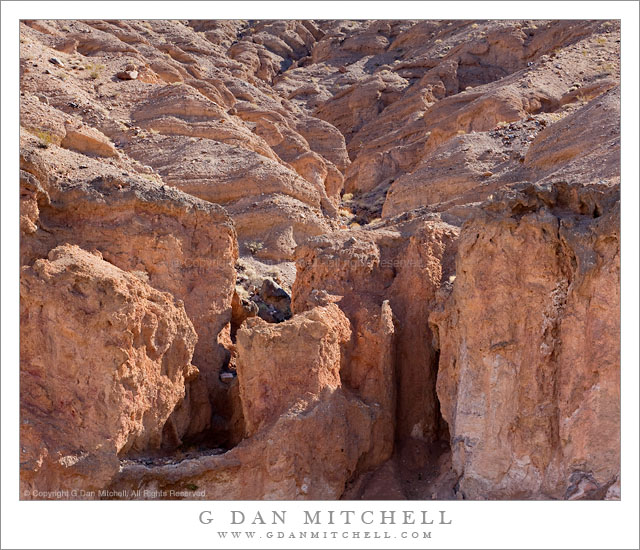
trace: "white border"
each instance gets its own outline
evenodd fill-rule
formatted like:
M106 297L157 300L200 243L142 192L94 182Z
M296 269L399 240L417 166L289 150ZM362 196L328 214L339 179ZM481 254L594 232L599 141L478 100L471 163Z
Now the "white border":
M432 526L432 540L403 543L402 539L386 540L307 540L258 539L253 544L236 542L234 547L285 548L309 547L402 548L638 548L638 248L638 65L638 2L23 2L2 2L2 268L2 548L185 548L207 548L226 547L232 542L216 539L215 532L223 527L229 510L260 511L288 510L291 518L302 509L365 510L445 510L454 523L448 526ZM18 19L23 18L213 18L382 18L431 19L456 18L462 15L466 18L507 18L520 19L571 18L622 19L622 343L622 428L623 450L621 502L332 502L321 503L143 502L18 502L18 307L18 195L17 176L18 154ZM215 519L213 527L198 523L198 513L212 509ZM291 521L286 530L296 527Z

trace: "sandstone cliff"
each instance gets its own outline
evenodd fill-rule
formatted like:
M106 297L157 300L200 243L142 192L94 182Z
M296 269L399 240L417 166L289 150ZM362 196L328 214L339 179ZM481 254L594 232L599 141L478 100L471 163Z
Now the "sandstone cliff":
M492 210L465 226L460 237L455 284L442 312L432 314L441 350L437 389L444 419L450 427L454 469L460 475L459 488L467 498L521 498L533 495L552 498L604 497L619 475L620 449L619 419L620 415L619 318L611 313L619 308L619 203L614 188L596 185L573 189L566 185L525 187L492 204Z

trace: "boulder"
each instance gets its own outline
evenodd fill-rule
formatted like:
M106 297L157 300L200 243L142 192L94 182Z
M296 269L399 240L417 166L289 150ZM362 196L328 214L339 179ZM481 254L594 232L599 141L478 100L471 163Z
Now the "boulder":
M133 453L150 452L161 447L165 426L176 405L185 397L185 382L197 376L199 370L190 363L197 337L182 305L169 294L158 291L134 274L126 272L103 260L99 252L91 253L71 245L62 245L52 250L47 257L22 268L20 286L20 375L21 431L20 464L21 493L36 498L56 498L55 491L78 491L77 498L90 497L81 493L104 488L118 471L118 457Z
M116 77L122 80L135 80L138 78L138 74L139 74L137 70L124 70L126 71L121 71L117 73L116 72Z

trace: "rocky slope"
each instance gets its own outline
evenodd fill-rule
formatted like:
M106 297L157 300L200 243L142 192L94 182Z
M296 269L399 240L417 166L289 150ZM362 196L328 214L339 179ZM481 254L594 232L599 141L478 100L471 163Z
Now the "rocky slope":
M121 495L137 489L166 490L188 498L289 499L384 498L555 499L620 498L619 145L619 23L604 21L55 21L22 21L20 42L21 420L21 484L30 491L110 489Z

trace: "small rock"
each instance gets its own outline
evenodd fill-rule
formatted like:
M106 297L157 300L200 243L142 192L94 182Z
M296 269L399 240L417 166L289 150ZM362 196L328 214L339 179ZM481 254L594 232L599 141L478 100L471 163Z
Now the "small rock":
M229 382L235 378L235 375L231 372L222 372L219 377L221 381L225 382Z
M64 67L64 65L61 60L56 57L53 57L49 59L49 62L55 65L62 67Z
M44 72L44 74L50 75L53 74L52 71L51 71L48 69L47 68Z
M263 282L260 293L263 298L267 300L290 300L289 294L281 287L270 278L266 278Z
M125 80L136 80L138 76L138 71L134 70L128 71L130 70L126 70L124 71L118 72L116 75L118 79Z

